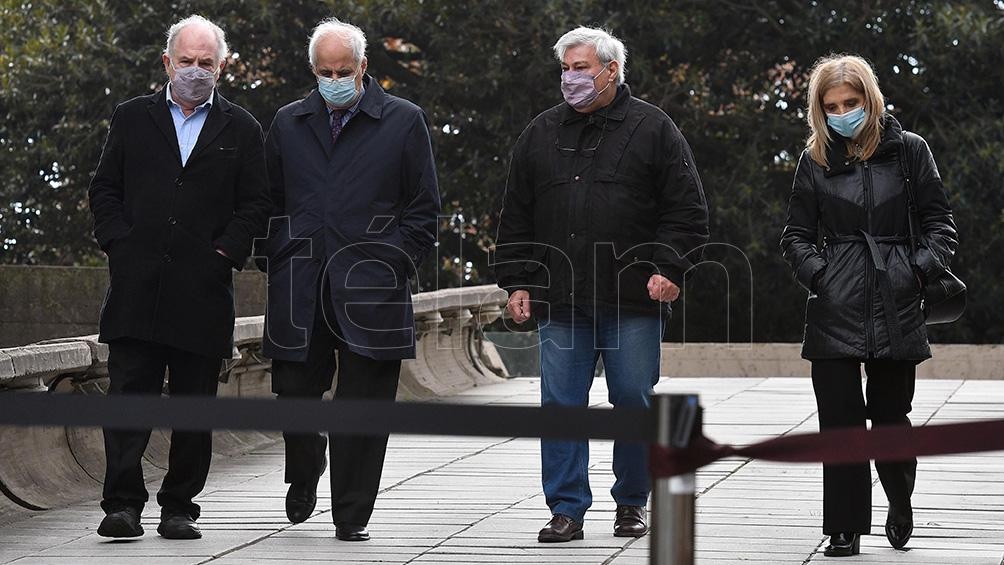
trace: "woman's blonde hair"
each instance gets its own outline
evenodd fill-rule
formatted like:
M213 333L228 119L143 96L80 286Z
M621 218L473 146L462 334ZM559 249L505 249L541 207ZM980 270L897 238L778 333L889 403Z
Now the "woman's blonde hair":
M864 99L863 106L866 113L865 120L855 138L856 143L861 146L860 159L865 160L870 158L878 146L881 138L881 119L885 106L884 98L879 87L877 78L870 64L864 59L855 55L828 55L817 60L810 73L808 111L807 119L810 129L807 145L811 158L823 167L829 166L826 156L828 143L832 141L827 125L827 117L823 105L823 97L830 89L845 84L862 94Z

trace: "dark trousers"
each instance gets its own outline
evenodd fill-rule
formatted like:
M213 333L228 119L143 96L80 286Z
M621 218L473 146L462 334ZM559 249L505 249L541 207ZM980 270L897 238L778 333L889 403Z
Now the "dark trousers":
M330 389L336 368L338 372L335 399L365 399L392 400L396 397L401 365L401 360L375 360L351 351L340 337L334 316L329 312L325 314L330 302L325 291L318 304L306 362L272 360L273 391L281 398L319 398ZM332 519L335 524L367 525L373 511L382 473L388 436L350 436L331 434L330 439L330 476L332 499ZM318 480L325 456L326 438L320 434L302 434L284 433L286 452L285 483L303 483Z
M851 359L813 361L811 372L818 410L819 426L821 430L852 427L865 428L867 418L872 421L873 427L887 425L912 425L907 415L910 411L915 388L915 361L869 360L864 362L867 379L865 396L862 395L860 361ZM872 481L868 462L858 464L840 465L823 465L824 494L823 511L823 531L825 535L844 533L869 534L871 527L871 501ZM890 506L902 507L910 502L915 482L917 463L916 458L905 461L891 462L876 462L875 466Z
M167 391L169 395L216 396L222 359L204 356L155 343L123 338L109 343L108 369L110 381L108 394L130 394L159 395L164 391L165 369L169 370ZM157 500L164 513L184 513L196 520L200 514L200 507L191 500L204 489L209 470L212 453L212 432L171 432L168 472L157 495ZM101 507L107 512L113 512L129 506L141 511L148 499L142 468L142 459L152 430L122 430L104 429L106 470Z

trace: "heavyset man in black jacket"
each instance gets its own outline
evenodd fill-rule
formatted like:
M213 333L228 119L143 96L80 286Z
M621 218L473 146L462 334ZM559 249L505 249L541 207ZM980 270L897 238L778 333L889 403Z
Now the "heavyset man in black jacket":
M107 140L89 190L95 238L108 257L111 283L101 311L99 339L109 346L109 394L161 394L166 369L170 369L169 390L172 395L215 395L222 359L231 357L234 316L232 269L243 267L255 235L264 232L270 206L261 126L248 112L226 100L214 87L228 54L223 30L202 17L192 15L171 27L163 61L171 82L159 92L120 103L113 114ZM105 430L107 463L102 505L106 515L97 532L106 537L135 537L144 534L138 518L148 497L141 462L151 431ZM157 498L162 510L158 532L166 538L189 539L202 536L195 524L201 510L192 500L205 486L212 452L210 432L172 432L168 471Z
M582 27L565 34L554 47L562 68L562 91L566 101L538 115L522 133L514 148L499 227L495 260L498 284L510 293L507 309L518 324L535 315L540 323L542 404L585 406L597 359L602 355L612 404L622 406L647 406L649 394L658 379L663 316L668 314L698 248L709 239L707 206L690 147L672 120L660 109L633 97L624 80L626 56L623 44L605 31ZM582 521L590 503L587 441L541 441L543 486L553 517L537 538L542 542L561 542L582 538ZM618 506L614 535L639 537L647 532L645 509L649 492L645 446L628 442L615 442L613 467L617 479L611 492Z

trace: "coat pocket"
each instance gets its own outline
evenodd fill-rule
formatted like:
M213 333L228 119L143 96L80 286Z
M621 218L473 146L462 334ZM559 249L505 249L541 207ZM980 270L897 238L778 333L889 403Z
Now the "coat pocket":
M902 245L896 245L891 248L887 258L887 272L896 302L897 308L901 310L915 303L919 304L922 288L919 280L914 272L909 259L909 249Z

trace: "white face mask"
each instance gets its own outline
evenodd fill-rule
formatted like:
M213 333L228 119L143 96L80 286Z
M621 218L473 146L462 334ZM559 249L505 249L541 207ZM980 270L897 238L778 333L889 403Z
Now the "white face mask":
M172 61L171 65L176 74L171 81L171 93L180 101L194 106L204 103L213 92L217 79L216 73L202 68L196 65L178 68Z

